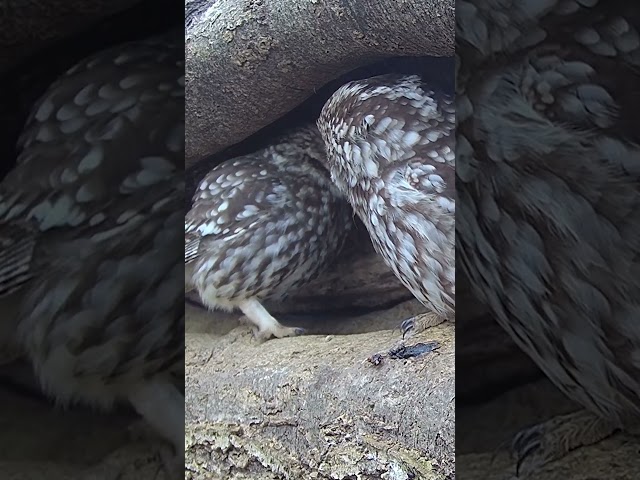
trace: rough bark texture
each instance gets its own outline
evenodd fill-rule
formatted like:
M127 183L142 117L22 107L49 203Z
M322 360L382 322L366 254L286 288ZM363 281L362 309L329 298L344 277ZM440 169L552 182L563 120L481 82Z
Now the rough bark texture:
M222 314L188 311L186 366L186 478L241 479L285 479L320 478L333 479L370 478L406 479L410 478L435 479L450 478L454 469L454 394L454 325L446 324L432 329L411 342L437 340L442 344L440 350L409 360L386 359L377 367L366 360L369 356L392 346L399 337L398 331L370 331L375 328L385 328L424 308L412 301L385 312L377 312L336 326L336 334L359 329L353 323L368 324L369 333L332 335L328 337L314 335L272 340L258 346L244 325L225 333L229 326Z
M412 301L390 310L313 325L313 320L298 324L311 330L308 336L270 341L261 346L252 342L249 327L239 325L236 317L187 309L186 423L186 476L195 479L255 479L314 478L341 479L442 478L442 465L431 461L448 451L453 454L451 439L455 440L457 480L512 480L515 466L506 453L504 445L522 428L578 408L547 381L480 306L465 298L465 285L460 282L461 300L456 322L455 351L453 326L447 324L428 330L412 341L439 340L445 346L438 352L407 361L386 359L380 367L374 367L364 360L373 353L384 350L400 338L396 328L400 320L421 309ZM544 469L540 478L578 480L594 478L626 479L639 477L633 470L637 446L620 434L604 442L581 449ZM453 370L452 356L454 352L457 374ZM450 412L445 422L441 418L442 412ZM325 338L315 334L335 333ZM449 395L455 393L455 408ZM427 454L418 454L426 444Z
M410 421L418 416L415 409L429 392L445 401L443 388L454 388L446 384L434 391L432 382L450 379L438 371L436 378L428 376L443 359L444 350L411 360L387 360L378 368L362 363L364 357L391 345L400 335L390 329L412 311L405 308L337 323L343 333L366 332L344 337L301 337L258 346L251 343L249 330L234 319L223 320L192 308L187 313L190 350L188 371L202 370L199 380L189 376L187 385L197 382L200 395L188 398L192 406L188 415L191 432L186 438L188 474L195 479L254 480L287 478L276 472L276 464L255 462L257 458L275 458L294 468L303 468L295 457L288 458L282 452L299 450L310 439L327 443L324 471L294 478L409 479L403 473L413 464L416 480L433 478L427 462L427 476L419 476L425 463L414 464L416 449L388 444L389 438L404 435L410 446L425 435L412 437ZM61 479L165 480L156 451L149 443L132 442L126 430L137 418L127 411L106 415L75 408L64 411L24 391L8 388L0 370L0 478L14 480ZM460 367L460 361L482 358L483 363L475 368L477 373L494 369L490 366L508 362L507 341L492 355L494 342L486 342L469 357L458 341L462 327L457 319L456 353L456 467L458 480L512 480L514 466L502 451L492 463L492 452L519 429L553 415L569 412L576 407L545 380L511 389L491 400L473 406L462 402L458 393L472 370ZM598 479L624 480L640 478L634 469L638 445L625 436L618 435L596 445L581 449L542 471L540 478L555 480L583 480ZM304 410L304 395L317 405L330 400L314 399L327 393L345 402L334 407L340 412L331 420L338 433L351 429L368 435L332 436L326 425L314 431L310 421L322 414ZM350 477L338 467L346 462L337 455L344 448L348 455L379 448L379 465L367 464L367 454L357 456L360 466L379 473ZM231 416L245 407L231 404L233 397L248 397L249 403L257 407L254 416L245 420L244 436L239 436L238 419ZM453 348L452 329L445 324L415 340L442 340L446 349ZM315 386L287 396L286 388L269 390L269 386L292 384ZM234 475L220 476L205 473L207 469L228 467L234 461ZM360 370L353 382L372 381L359 395L346 379ZM379 405L371 408L361 399L376 386ZM214 395L222 387L210 387L216 377L226 379L223 397L216 404ZM360 407L367 415L350 425L340 414L351 414ZM386 402L393 402L389 411L402 412L401 419L393 415L375 416ZM326 389L312 378L325 378L332 367L335 371ZM489 318L481 315L477 328L493 329ZM285 398L287 407L278 413L272 400ZM286 425L296 407L302 412L295 420L299 426ZM246 389L239 390L232 374L239 372ZM423 412L427 432L432 432L436 424ZM248 393L255 391L272 394L253 398ZM375 429L379 425L392 425L389 431ZM253 368L252 383L248 384L249 368ZM380 473L381 466L389 466L388 473ZM284 377L290 371L298 372L298 376ZM315 453L305 452L305 458L314 458ZM386 378L382 386L378 374ZM236 393L227 390L235 384ZM351 406L344 397L356 402ZM262 361L250 357L256 353ZM426 376L426 384L417 380ZM402 432L393 428L401 424ZM410 401L412 406L401 410Z
M409 55L453 56L455 5L453 0L380 0L373 2L359 0L262 0L190 1L187 7L186 52L186 166L191 166L197 161L245 138L293 109L327 82L356 67L382 57Z

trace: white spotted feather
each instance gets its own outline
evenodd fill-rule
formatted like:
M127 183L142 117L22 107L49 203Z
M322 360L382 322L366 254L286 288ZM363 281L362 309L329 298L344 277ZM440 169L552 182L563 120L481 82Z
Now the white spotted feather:
M337 90L323 107L318 123L328 152L327 164L332 179L348 200L367 228L375 248L396 275L418 300L442 317L453 320L455 308L455 159L454 148L455 110L452 97L428 88L417 76L384 75L348 83Z
M281 301L314 278L336 259L351 228L352 214L346 202L332 183L321 164L324 154L323 144L314 125L296 129L263 150L224 162L211 170L202 180L194 196L193 204L185 219L185 249L186 289L195 288L206 305L211 309L242 310L257 327L262 337L292 335L294 330L286 330L259 305L266 300Z

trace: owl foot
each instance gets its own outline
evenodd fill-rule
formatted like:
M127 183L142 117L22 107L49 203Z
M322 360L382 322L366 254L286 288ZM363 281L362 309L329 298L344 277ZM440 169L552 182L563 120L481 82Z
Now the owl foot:
M295 336L305 333L305 329L294 327L287 327L282 325L272 316L267 311L257 299L250 299L241 303L239 307L246 316L255 326L253 330L254 336L257 340L262 342L267 340L272 337L281 338Z
M184 464L185 462L184 457L184 453L176 452L172 446L166 443L162 443L158 448L157 452L160 462L162 465L166 474L166 478L169 480L177 480L183 478Z
M132 423L128 428L128 433L133 441L153 442L153 448L154 456L158 459L162 469L164 470L165 478L169 480L180 478L184 465L184 456L175 451L175 448L159 435L149 424L146 420L142 419Z
M149 381L132 390L129 394L129 399L136 410L145 420L165 441L169 440L172 445L162 442L158 449L159 457L169 479L180 478L184 465L184 397L172 383L160 381ZM133 429L139 432L140 428L134 426Z
M511 447L511 454L516 462L516 477L521 478L526 478L530 476L538 476L538 470L546 464L561 459L571 451L580 447L594 444L606 438L614 433L616 428L606 421L586 410L583 410L569 414L555 417L548 421L523 430L514 437Z
M297 336L301 335L305 333L305 329L296 327L286 327L280 324L276 326L270 327L267 329L261 329L257 327L253 329L254 338L260 342L263 342L272 338L272 337L279 338Z
M428 313L419 314L403 321L400 327L403 335L403 339L414 335L432 327L442 324L446 319L434 313L430 312Z

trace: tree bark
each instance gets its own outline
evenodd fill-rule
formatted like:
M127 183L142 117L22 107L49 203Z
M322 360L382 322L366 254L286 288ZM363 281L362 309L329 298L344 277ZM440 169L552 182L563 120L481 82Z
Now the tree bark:
M398 332L384 331L324 337L312 335L272 340L261 345L255 344L247 327L239 327L221 335L222 315L215 313L202 316L199 322L194 312L188 310L186 346L186 478L241 479L300 479L401 478L440 479L451 478L454 471L454 407L455 391L454 364L455 346L453 324L444 324L416 337L412 342L438 340L441 349L410 360L385 359L377 367L367 360L372 354L388 349L399 337ZM394 322L421 307L412 300L411 305L373 314L359 321L375 324L385 318Z
M189 2L187 9L186 47L186 156L186 167L247 137L293 109L326 83L346 72L376 59L392 56L453 56L454 49L455 4L453 0L378 0L374 2L361 0L218 0Z

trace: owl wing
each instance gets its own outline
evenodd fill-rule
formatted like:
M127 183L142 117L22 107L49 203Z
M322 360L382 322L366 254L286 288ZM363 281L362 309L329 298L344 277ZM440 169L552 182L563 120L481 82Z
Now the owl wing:
M434 208L440 210L443 215L455 215L455 107L453 98L447 95L431 92L439 112L427 119L410 110L404 110L409 113L402 117L406 132L403 136L403 158L388 165L382 175L389 194L392 201L406 205L415 204L415 208L424 211Z
M120 45L90 57L73 67L53 84L34 107L18 143L21 150L15 167L0 184L0 243L4 247L0 256L0 296L13 291L32 276L34 259L38 244L76 236L81 230L97 228L111 217L117 223L122 212L117 207L110 212L110 205L119 203L117 198L126 197L168 178L182 165L184 148L184 94L182 68L183 52L178 38L164 36L148 40Z
M388 179L385 183L384 193L388 198L388 207L392 212L394 234L400 243L398 247L410 265L420 265L420 280L420 288L412 290L418 299L426 305L429 297L427 292L431 292L431 299L435 298L433 292L440 291L442 295L440 303L431 306L440 312L446 312L449 305L455 305L455 165L452 147L453 137L440 139L437 146L418 149L420 154L405 162L388 167L394 173L387 171ZM440 156L425 155L425 152L442 152Z
M185 263L189 263L199 257L201 243L211 240L223 240L233 242L246 230L255 227L256 223L262 224L272 218L284 218L284 211L290 192L286 182L281 181L282 172L279 172L263 157L271 152L265 151L237 158L217 166L202 180L195 194L192 207L185 217Z
M119 208L126 211L134 204L137 210L118 226L89 235L80 235L51 247L48 267L28 284L18 333L36 366L44 364L53 356L57 359L56 368L68 371L75 380L85 377L103 380L107 383L122 377L148 377L183 365L184 343L184 310L182 294L176 287L184 273L178 257L166 253L178 250L181 242L178 226L183 218L184 182L178 175L135 194ZM55 384L57 397L62 401L69 392Z

